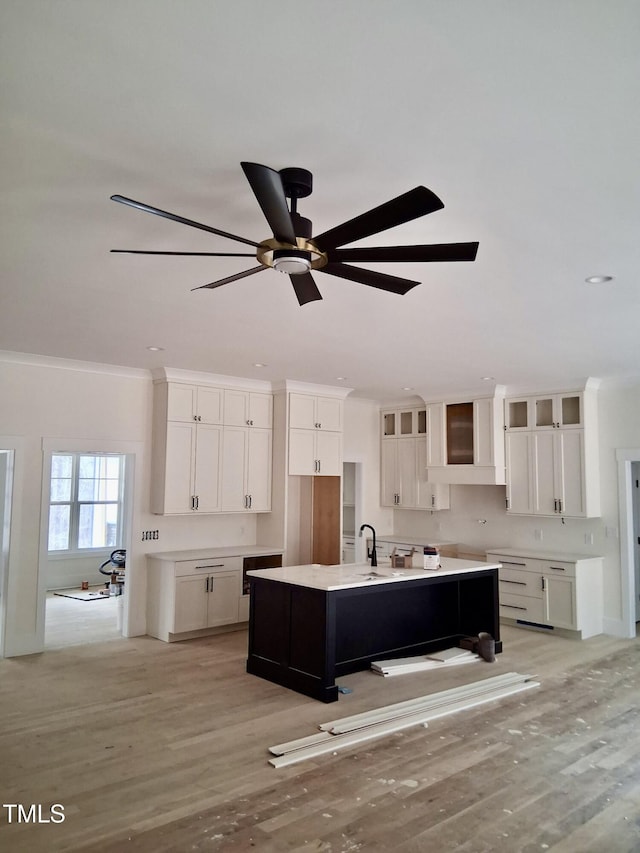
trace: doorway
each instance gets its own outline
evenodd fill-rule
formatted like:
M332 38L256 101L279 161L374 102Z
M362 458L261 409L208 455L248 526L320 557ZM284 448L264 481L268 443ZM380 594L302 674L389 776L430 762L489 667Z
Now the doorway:
M59 442L45 449L43 464L41 541L39 570L44 621L44 650L68 646L114 640L122 638L127 606L126 585L109 584L111 577L99 571L115 548L126 548L131 539L133 475L136 459L134 453L123 453L121 447L76 446L76 442Z
M0 659L4 656L5 637L7 586L9 554L12 504L13 484L14 450L0 450Z
M617 449L619 508L620 530L621 600L622 615L620 632L609 631L627 638L631 638L637 635L636 622L640 621L640 549L638 541L640 534L640 449Z

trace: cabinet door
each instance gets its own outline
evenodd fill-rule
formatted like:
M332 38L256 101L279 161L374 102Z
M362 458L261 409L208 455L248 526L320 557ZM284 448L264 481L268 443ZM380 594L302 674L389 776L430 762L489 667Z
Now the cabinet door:
M556 494L561 503L559 510L562 515L577 517L586 515L584 469L584 430L568 429L559 429L554 436L556 456L556 471L557 481Z
M273 395L265 393L249 392L249 414L250 426L266 429L271 429L273 422Z
M524 430L531 429L529 409L529 398L513 398L505 400L505 426L508 431L517 430Z
M197 630L207 627L208 611L207 577L202 575L189 575L175 578L175 603L174 620L172 633L178 633Z
M414 438L396 439L398 458L398 467L399 489L400 498L399 505L405 508L415 508L417 499L416 443Z
M243 510L247 508L246 501L247 492L246 479L246 471L248 447L248 429L244 427L224 427L222 455L221 500L222 511L234 512Z
M209 590L207 597L208 602L206 627L213 627L219 625L237 623L239 614L239 597L241 592L240 585L241 574L237 572L221 572L207 577Z
M218 426L198 423L196 430L196 444L194 492L197 498L196 509L200 512L215 512L220 510L220 467L222 427Z
M494 466L494 446L493 435L494 423L493 410L494 402L493 398L473 400L473 464L479 466Z
M532 444L533 511L535 514L552 515L557 514L557 502L558 498L557 491L555 465L555 436L553 432L543 430L531 434Z
M506 434L507 478L507 510L512 513L533 514L533 487L531 471L532 461L532 434L528 432L512 432Z
M316 471L315 441L316 433L314 430L302 429L289 429L289 474L302 476L309 475L314 475Z
M543 596L545 622L554 626L577 630L575 603L575 592L574 579L554 576L545 576Z
M289 396L289 424L290 428L301 429L314 429L317 422L316 413L316 398L311 395L292 393Z
M195 453L196 445L196 423L169 422L167 426L166 445L166 457L164 491L164 504L163 513L168 514L188 513L192 511L192 498L195 493L194 478Z
M246 471L246 488L250 501L248 509L255 511L269 511L271 507L272 441L272 431L253 428L249 428L248 433L248 445Z
M389 440L381 443L381 506L397 506L397 496L399 492L398 475L398 465L397 440Z
M197 390L197 398L196 413L198 418L198 422L210 424L222 424L223 420L223 393L222 389L199 386Z
M319 430L315 435L316 442L316 458L318 461L318 469L317 473L324 476L342 476L342 434L339 432L327 432Z
M342 432L342 400L337 398L325 397L316 397L316 420L315 422L319 424L318 429Z
M249 392L240 390L225 389L224 394L224 425L239 426L244 427L248 425L249 415Z
M171 421L191 422L195 420L197 400L197 386L177 383L168 383L167 388L167 419Z
M438 510L450 509L450 489L448 484L432 483L428 480L428 473L426 464L427 450L427 440L418 438L416 442L416 507L421 509Z
M444 403L430 404L427 408L427 467L441 467L445 465L445 410Z
M583 401L581 393L576 392L571 394L564 394L558 395L556 399L557 409L557 413L556 420L561 428L579 428L583 426L582 406Z

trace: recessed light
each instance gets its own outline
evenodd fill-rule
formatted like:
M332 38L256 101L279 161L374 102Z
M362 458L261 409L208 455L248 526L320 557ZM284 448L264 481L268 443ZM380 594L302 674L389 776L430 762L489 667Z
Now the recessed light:
M414 388L409 386L403 386L402 390L406 391L410 391L414 390Z
M483 376L482 379L484 381L494 381L495 379L495 377L491 376Z
M347 379L347 377L345 376L339 376L335 378L339 381L343 381Z
M609 282L613 280L613 276L607 275L595 275L586 278L585 281L586 283L595 284L600 284Z
M147 349L152 352L155 352L164 351L164 347L154 346L148 346Z
M257 362L258 363L254 363L253 366L259 368L263 368L269 366L265 364Z

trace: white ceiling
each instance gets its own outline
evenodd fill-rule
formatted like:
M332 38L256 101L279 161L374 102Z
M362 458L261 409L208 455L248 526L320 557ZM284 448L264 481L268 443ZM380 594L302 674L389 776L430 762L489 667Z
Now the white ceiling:
M446 393L486 391L494 382L529 391L573 385L589 376L605 378L640 374L639 323L640 3L629 0L157 0L3 0L0 10L1 118L0 349L146 368L161 366L275 380L285 378L354 388L356 395L388 400L407 396L406 386L433 397ZM288 277L270 270L211 291L190 289L256 265L252 259L110 255L110 248L239 252L243 245L111 202L114 192L257 241L272 236L241 169L240 160L310 169L315 191L298 205L319 233L423 183L444 201L445 209L361 242L362 246L480 240L476 263L366 266L423 282L403 298L321 273L313 274L325 299L299 307ZM586 276L606 273L616 277L610 285L586 285Z

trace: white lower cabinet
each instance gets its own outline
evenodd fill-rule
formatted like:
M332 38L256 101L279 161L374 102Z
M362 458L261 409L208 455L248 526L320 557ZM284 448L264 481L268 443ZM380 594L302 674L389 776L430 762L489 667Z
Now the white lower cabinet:
M238 556L197 560L189 559L172 559L149 555L148 560L147 591L147 633L151 636L167 641L179 639L186 634L240 623L240 604L242 597L242 579L243 557Z
M564 555L560 559L534 552L506 549L487 552L487 561L502 564L499 573L499 595L500 617L524 626L539 626L562 629L578 633L582 639L602 633L603 617L602 601L603 597L602 558Z
M177 577L175 583L175 605L173 633L181 633L238 622L239 590L239 572L216 572L203 577L199 574Z

